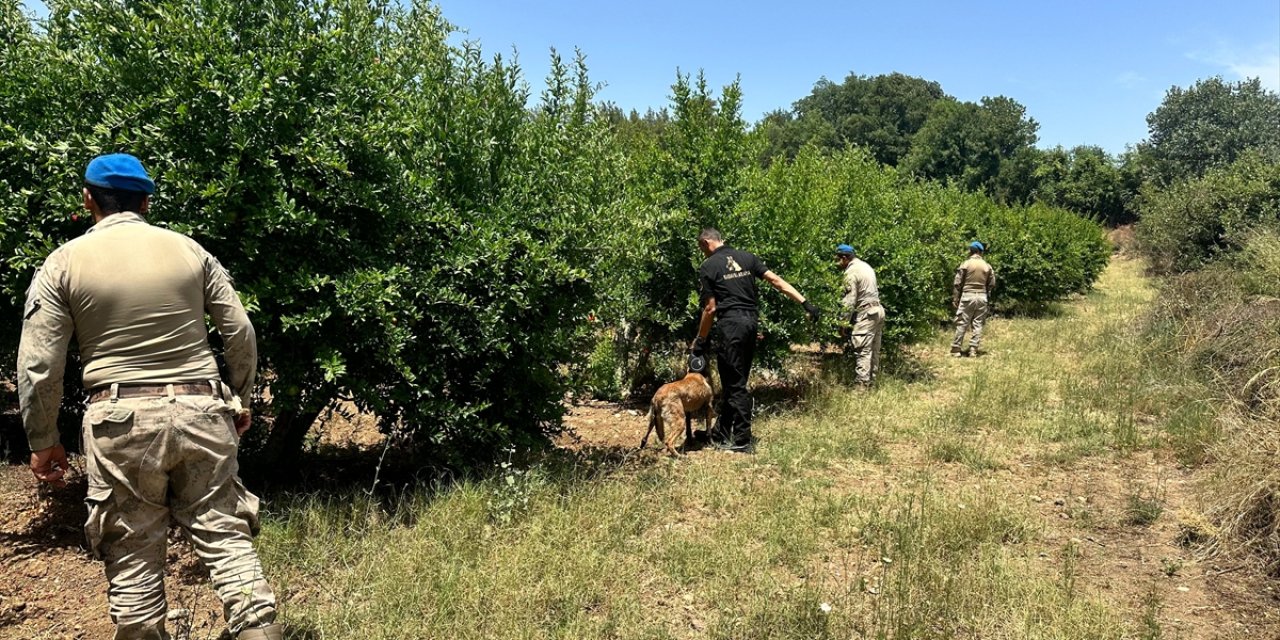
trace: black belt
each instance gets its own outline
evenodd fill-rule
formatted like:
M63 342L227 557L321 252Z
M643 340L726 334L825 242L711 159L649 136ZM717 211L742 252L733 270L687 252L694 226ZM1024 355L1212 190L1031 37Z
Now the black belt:
M163 384L159 385L153 384L117 385L114 398L160 397L169 396L171 386L173 395L198 395L216 397L222 397L221 391L208 382L202 383L176 383L171 385ZM113 398L111 386L102 386L89 390L89 404Z

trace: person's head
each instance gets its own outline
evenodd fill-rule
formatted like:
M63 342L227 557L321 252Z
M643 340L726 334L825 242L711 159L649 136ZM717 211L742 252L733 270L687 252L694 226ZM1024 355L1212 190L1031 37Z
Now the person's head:
M701 251L708 256L724 244L721 233L717 229L709 227L702 229L698 237L698 244Z
M97 220L110 215L126 211L145 214L149 206L149 199L154 190L154 183L138 159L130 154L109 154L96 157L88 165L85 172L85 186L83 190L84 208L92 213Z
M985 250L985 246L981 242L977 241L973 241L968 245L969 255L980 255L984 254Z
M839 265L842 269L848 267L856 255L855 249L850 244L839 244L836 248L835 256Z

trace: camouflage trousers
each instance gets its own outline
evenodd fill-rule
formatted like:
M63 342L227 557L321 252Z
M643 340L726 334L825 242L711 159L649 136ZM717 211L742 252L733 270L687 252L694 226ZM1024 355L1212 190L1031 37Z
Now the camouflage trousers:
M853 358L857 384L869 385L878 373L882 338L885 320L884 307L876 306L856 312L850 336L850 347Z
M969 350L976 352L980 345L983 333L984 324L989 313L989 304L985 294L977 293L962 296L955 315L955 334L951 347L951 353L960 353L964 351L964 339L967 331L970 335Z
M115 640L168 640L165 624L167 608L163 580L170 518L188 534L224 605L224 617L233 636L244 629L265 626L275 621L275 597L265 578L251 540L257 529L258 499L238 480L237 437L234 431L234 409L221 399L207 396L172 395L158 398L124 398L91 403L84 416L83 433L89 488L87 498L89 513L85 529L91 551L104 562L108 584L109 613L116 626Z

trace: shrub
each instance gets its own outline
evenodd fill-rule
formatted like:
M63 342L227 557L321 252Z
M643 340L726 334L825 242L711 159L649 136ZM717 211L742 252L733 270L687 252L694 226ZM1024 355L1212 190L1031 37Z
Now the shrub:
M1280 303L1276 297L1280 292L1275 275L1280 271L1280 238L1275 231L1260 231L1243 240L1239 252L1223 255L1200 270L1166 278L1148 333L1169 345L1182 367L1208 381L1217 397L1227 399L1208 406L1190 405L1174 414L1170 435L1181 449L1195 454L1193 463L1209 459L1223 462L1213 467L1206 514L1214 524L1209 550L1250 553L1273 575L1280 575L1280 476L1273 462L1280 451Z
M1196 270L1220 255L1238 250L1253 231L1259 228L1276 228L1280 223L1280 159L1252 153L1228 166L1212 170L1202 178L1186 180L1163 190L1151 183L1144 187L1142 217L1136 228L1140 248L1149 259L1154 270L1164 274Z

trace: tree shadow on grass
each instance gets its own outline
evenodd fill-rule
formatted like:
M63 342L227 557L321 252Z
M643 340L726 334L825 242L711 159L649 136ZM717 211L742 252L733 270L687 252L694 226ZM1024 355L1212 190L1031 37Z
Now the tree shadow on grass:
M314 498L325 500L351 498L375 506L404 525L412 525L413 513L422 509L400 509L408 500L418 505L431 502L462 483L491 483L499 487L503 476L524 474L536 468L541 480L566 492L574 485L596 481L621 473L631 473L651 467L664 459L651 447L642 451L633 445L579 443L572 447L557 446L549 436L524 447L504 449L494 461L466 466L451 467L434 461L421 445L395 444L364 449L354 447L305 452L297 458L297 474L252 476L245 481L256 494L288 511L292 505Z
M926 361L919 351L903 348L883 352L877 377L878 383L882 384L890 379L909 384L928 383L937 379L937 369ZM822 379L826 384L841 388L853 388L856 384L856 372L852 355L846 352L835 351L822 354L819 364Z

